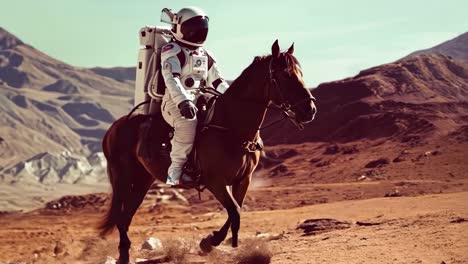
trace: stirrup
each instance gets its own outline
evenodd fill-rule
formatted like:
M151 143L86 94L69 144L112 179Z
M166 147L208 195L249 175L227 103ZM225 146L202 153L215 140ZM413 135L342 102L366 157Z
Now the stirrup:
M196 181L191 177L185 173L183 173L180 178L177 185L172 185L172 188L177 188L190 189L195 188L199 186L199 183Z

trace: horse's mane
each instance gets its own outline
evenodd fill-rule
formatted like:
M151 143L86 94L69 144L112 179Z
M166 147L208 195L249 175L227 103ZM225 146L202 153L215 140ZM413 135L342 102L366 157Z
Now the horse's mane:
M226 93L232 92L238 89L237 87L245 87L255 69L257 69L259 64L264 63L270 59L273 55L264 55L262 56L256 56L250 65L242 71L242 72L232 83ZM280 56L285 56L286 63L285 68L289 74L295 74L299 76L302 76L301 66L297 59L291 54L287 52L282 52Z
M249 79L254 70L257 69L260 62L264 62L266 59L271 57L271 55L266 55L264 56L256 56L250 65L246 67L238 77L234 80L230 86L230 88L225 93L229 93L238 89L235 87L242 87L246 86Z

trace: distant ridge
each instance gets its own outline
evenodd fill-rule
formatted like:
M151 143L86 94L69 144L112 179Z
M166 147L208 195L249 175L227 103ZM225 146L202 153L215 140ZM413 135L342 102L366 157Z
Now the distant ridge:
M15 36L2 27L0 27L0 50L7 49L11 48L18 45L23 45L24 43L19 39Z
M459 60L468 61L468 32L463 34L452 39L430 48L418 51L412 53L407 57L411 56L425 54L439 54L449 56Z
M93 68L90 68L90 70L97 74L107 77L108 77L121 82L130 81L135 81L136 75L136 68L134 67L114 67L108 68L97 67Z
M364 70L354 77L332 82L321 84L311 92L317 99L318 112L315 120L306 126L305 131L296 131L289 123L284 123L283 127L262 131L262 136L267 144L279 144L298 143L314 141L348 142L358 140L386 139L402 140L412 135L425 136L450 133L468 124L468 63L443 55L414 55L398 61ZM267 118L271 120L276 117L271 114Z

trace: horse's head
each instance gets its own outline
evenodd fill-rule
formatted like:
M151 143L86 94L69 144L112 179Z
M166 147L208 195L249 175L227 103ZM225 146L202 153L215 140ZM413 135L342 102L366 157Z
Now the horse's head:
M312 121L316 113L315 99L311 94L308 88L306 88L302 77L302 73L299 62L293 54L294 50L294 42L286 52L281 52L277 39L272 46L272 53L269 65L270 93L270 98L271 102L281 107L284 111L289 112L289 117L301 128L303 123L306 123Z

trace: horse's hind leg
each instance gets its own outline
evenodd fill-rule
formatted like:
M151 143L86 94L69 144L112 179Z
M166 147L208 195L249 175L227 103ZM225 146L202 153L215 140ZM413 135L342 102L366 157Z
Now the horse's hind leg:
M124 202L123 207L122 218L120 222L117 226L120 234L119 255L120 253L118 264L125 264L129 263L129 251L131 244L131 242L127 234L128 230L134 215L141 204L147 192L153 183L153 179L150 174L145 171L140 165L134 164L138 169L132 173L134 179L131 185L132 186L131 190L128 194L127 198Z
M119 258L117 262L117 264L128 264L129 262L129 251L131 243L127 235L128 227L126 229L124 225L122 225L118 224L117 227L120 235L119 250Z

